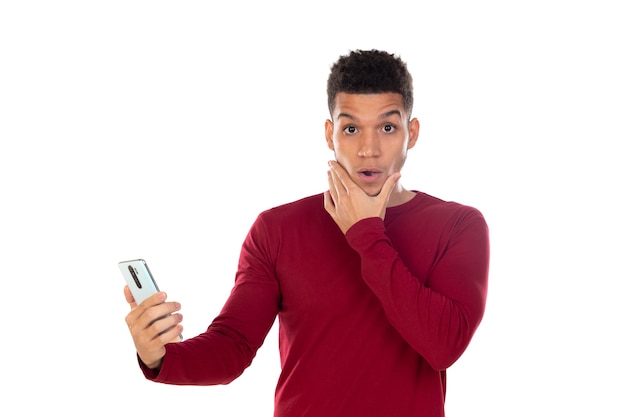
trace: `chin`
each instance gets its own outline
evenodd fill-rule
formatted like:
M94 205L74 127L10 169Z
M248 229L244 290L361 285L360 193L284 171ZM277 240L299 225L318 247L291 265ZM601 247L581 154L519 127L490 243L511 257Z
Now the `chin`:
M361 187L364 192L369 196L371 197L375 197L377 196L381 193L382 189L383 188L370 189L362 187Z

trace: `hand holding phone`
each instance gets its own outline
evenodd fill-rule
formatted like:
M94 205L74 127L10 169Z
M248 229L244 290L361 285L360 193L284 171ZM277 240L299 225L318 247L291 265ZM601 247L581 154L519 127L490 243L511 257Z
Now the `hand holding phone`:
M145 260L143 259L134 259L136 260L131 260L119 262L118 266L133 296L137 305L141 304L144 300L159 291L158 286ZM183 338L182 333L179 337L181 341Z

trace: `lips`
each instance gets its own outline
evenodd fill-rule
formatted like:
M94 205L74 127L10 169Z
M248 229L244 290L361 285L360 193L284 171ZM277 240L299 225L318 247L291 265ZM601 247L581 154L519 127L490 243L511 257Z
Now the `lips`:
M364 182L367 183L371 183L375 182L379 179L382 174L382 171L378 169L374 168L364 168L357 171L359 179Z

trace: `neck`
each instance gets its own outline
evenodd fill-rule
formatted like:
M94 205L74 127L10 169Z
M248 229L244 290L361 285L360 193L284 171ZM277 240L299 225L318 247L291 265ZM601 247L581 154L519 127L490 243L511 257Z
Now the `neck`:
M392 192L388 202L387 207L391 207L401 205L409 201L414 197L416 193L412 191L405 189L402 185L398 183Z

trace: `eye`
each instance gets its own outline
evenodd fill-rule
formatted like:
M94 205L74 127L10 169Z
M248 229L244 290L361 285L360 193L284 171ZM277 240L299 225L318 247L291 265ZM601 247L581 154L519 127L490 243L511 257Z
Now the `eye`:
M396 129L394 125L390 124L387 124L383 126L383 132L387 133L391 133L395 131Z
M347 135L352 135L356 134L357 130L358 129L354 126L350 125L351 126L347 126L343 129L344 133L349 134Z

